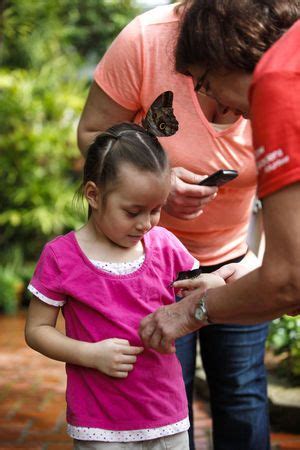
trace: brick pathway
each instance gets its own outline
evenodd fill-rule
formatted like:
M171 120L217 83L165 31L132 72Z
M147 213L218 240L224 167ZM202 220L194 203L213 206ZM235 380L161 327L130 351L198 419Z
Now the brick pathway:
M33 450L72 450L72 444L65 432L65 404L64 400L65 380L65 373L62 363L52 361L27 348L23 340L24 317L20 315L16 317L0 317L0 450L22 449ZM208 405L201 400L196 400L195 406L196 438L197 450L211 450L210 444L211 424ZM277 434L272 434L272 441L276 450L300 450L300 435Z

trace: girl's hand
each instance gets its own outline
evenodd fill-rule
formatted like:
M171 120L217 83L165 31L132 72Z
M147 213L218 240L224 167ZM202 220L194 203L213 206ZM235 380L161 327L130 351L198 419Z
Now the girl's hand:
M202 274L198 277L192 279L177 281L173 283L173 287L180 290L180 296L184 297L189 294L193 290L199 288L205 290L215 288L226 284L222 277L215 273L211 273L209 274Z
M185 220L193 219L201 215L206 204L215 198L217 194L217 187L200 186L198 184L205 176L198 175L181 167L176 167L172 169L171 186L171 191L164 209L167 213L177 218Z
M118 378L126 378L129 372L133 370L137 357L136 355L140 354L145 349L142 347L131 346L128 340L116 338L111 338L98 342L89 344L87 349L88 353L87 358L88 356L87 366L93 368L94 368L107 375Z
M259 261L253 252L249 251L245 256L241 262L228 264L223 266L219 269L213 273L222 277L226 282L228 284L240 278L259 267L260 265Z

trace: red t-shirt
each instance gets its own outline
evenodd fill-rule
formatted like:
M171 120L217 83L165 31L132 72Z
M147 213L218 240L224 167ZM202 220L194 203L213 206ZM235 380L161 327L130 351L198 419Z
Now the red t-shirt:
M253 142L255 150L258 170L258 196L262 198L290 184L300 180L300 20L298 20L272 47L264 56L256 68L250 92L250 98L253 132Z

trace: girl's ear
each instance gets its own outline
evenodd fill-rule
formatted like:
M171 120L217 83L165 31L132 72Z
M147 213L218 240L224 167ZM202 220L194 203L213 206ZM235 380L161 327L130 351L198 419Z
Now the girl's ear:
M99 189L94 182L90 181L88 181L85 186L84 189L84 195L88 202L89 206L93 209L97 210L99 207L99 202L100 194Z

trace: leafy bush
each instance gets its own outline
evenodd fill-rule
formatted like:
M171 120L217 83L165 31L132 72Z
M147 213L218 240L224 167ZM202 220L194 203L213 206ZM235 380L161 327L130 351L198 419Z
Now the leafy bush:
M300 317L295 317L285 316L281 318L274 320L271 325L268 340L268 347L276 354L287 353L287 358L282 363L280 368L282 373L288 376L291 376L300 381Z
M29 304L30 295L26 288L32 276L35 264L36 263L29 264L28 262L25 264L23 251L21 247L17 245L12 245L9 250L9 252L4 253L1 258L0 279L0 313L11 314L15 313L20 308Z
M82 99L80 93L84 90L83 83L77 80L68 68L68 61L61 57L47 65L40 71L28 71L16 70L9 72L4 70L0 72L0 166L1 191L4 196L0 206L0 246L6 250L13 244L21 244L28 259L34 257L41 246L50 236L59 234L78 225L79 221L73 209L72 200L79 181L74 168L79 158L79 153L76 146L76 125L82 105Z
M40 68L47 62L59 55L67 56L72 62L76 59L96 63L113 39L120 31L139 11L132 0L53 0L49 1L41 0L6 0L4 4L3 19L3 36L2 65L12 68Z
M0 239L1 255L0 278L0 308L6 312L15 312L21 287L26 285L31 275L33 266L44 243L54 236L80 226L83 214L78 213L74 207L73 198L79 184L79 174L82 162L76 143L76 133L77 123L87 94L86 81L82 79L82 73L86 72L86 66L95 65L110 42L120 30L137 12L131 0L55 0L48 2L41 0L4 0L0 5L0 67L0 155L1 200L0 205Z
M0 312L7 314L12 314L16 312L18 308L18 301L20 292L23 287L22 281L15 271L13 267L1 267L0 276L0 288L1 292L0 297Z

